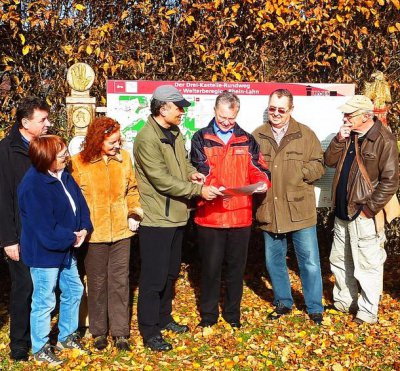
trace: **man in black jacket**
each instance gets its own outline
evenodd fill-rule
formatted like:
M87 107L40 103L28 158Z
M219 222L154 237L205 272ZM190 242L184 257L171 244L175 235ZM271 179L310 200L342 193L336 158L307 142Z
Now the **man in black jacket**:
M4 251L5 258L8 262L11 281L10 306L10 337L11 359L23 361L28 359L28 353L30 346L30 312L32 288L32 283L29 268L21 261L19 241L21 226L17 201L17 187L31 164L28 154L29 142L36 137L46 133L51 124L48 119L49 108L46 103L35 97L27 97L22 100L17 109L16 118L17 122L12 128L7 137L0 142L0 246Z

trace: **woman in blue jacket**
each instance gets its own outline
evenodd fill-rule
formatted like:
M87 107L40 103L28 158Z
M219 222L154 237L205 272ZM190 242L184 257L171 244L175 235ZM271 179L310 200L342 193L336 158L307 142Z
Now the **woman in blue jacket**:
M57 345L58 349L71 348L83 349L76 335L78 325L79 307L83 289L78 273L73 250L81 245L92 228L88 207L77 184L72 177L65 169L69 156L65 141L56 135L44 135L33 140L30 144L29 150L32 166L25 175L18 188L18 197L22 226L20 245L23 262L29 267L33 283L33 288L31 315L31 333L32 349L36 360L54 365L63 363L54 353L49 341L51 314L56 304L55 290L58 282L61 292L58 329L59 333Z

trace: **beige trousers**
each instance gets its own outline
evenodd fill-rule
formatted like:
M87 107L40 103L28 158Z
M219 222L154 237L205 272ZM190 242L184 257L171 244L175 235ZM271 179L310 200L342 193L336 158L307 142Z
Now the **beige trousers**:
M359 216L353 221L344 221L335 217L334 230L334 237L330 256L331 270L335 277L335 283L333 293L334 303L336 308L343 311L357 311L356 317L368 323L376 323L377 319L378 307L383 288L383 266L386 259L386 253L383 247L385 240L384 232L377 234L375 230L375 224L373 219L363 218Z

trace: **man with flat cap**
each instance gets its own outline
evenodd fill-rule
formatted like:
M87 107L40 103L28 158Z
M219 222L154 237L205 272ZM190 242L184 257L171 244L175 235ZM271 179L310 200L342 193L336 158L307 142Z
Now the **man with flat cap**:
M362 95L356 95L339 108L343 113L343 123L338 133L332 140L324 155L326 165L336 168L332 189L333 206L335 215L333 244L330 256L331 269L335 276L335 283L333 293L334 305L337 310L356 314L355 322L359 324L366 323L373 324L377 322L378 307L383 285L383 266L386 259L386 254L383 246L385 239L384 231L377 227L377 216L396 192L398 187L399 167L397 144L394 136L373 114L374 106L370 99Z
M139 282L138 315L139 329L146 347L156 351L166 351L172 349L171 344L165 341L161 333L164 329L183 334L189 330L188 326L179 324L174 321L171 314L174 283L180 271L182 240L185 226L189 217L189 200L193 197L200 196L207 200L211 200L221 194L216 187L203 185L205 177L194 168L189 161L183 137L178 127L184 114L184 108L191 105L173 85L161 85L154 91L150 105L151 114L146 124L136 137L134 144L135 169L144 216L140 229L139 237L141 258L141 270Z

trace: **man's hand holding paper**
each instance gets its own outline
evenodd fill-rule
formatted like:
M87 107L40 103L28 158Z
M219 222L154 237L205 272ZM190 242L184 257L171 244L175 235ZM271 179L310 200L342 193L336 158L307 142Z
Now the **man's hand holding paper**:
M221 193L225 196L239 196L250 195L254 193L262 193L267 191L267 184L263 182L260 182L252 184L246 186L231 188L224 188L223 190L221 186L220 189Z

